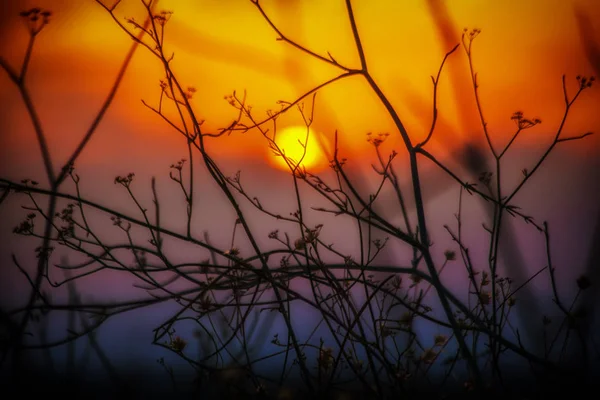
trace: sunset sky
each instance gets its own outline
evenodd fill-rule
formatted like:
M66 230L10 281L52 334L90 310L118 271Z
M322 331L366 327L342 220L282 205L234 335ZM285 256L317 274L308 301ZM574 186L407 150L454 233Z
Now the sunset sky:
M511 114L518 109L543 120L543 125L520 139L520 144L535 145L551 137L562 116L561 74L566 73L574 91L574 76L594 74L583 40L600 42L600 31L592 30L593 36L582 38L575 16L577 10L592 21L600 17L600 8L594 0L456 1L445 11L441 2L424 0L402 4L398 2L358 3L354 5L362 41L373 76L397 109L414 139L426 135L431 119L431 75L435 75L444 54L457 42L464 27L483 29L474 46L474 61L479 77L485 114L498 145L512 134ZM156 8L174 11L166 30L167 49L175 54L174 69L183 83L198 90L193 102L207 132L227 126L236 115L222 96L246 90L247 100L259 117L268 109L277 109L276 100L290 100L341 72L305 55L275 38L275 34L250 1L216 0L209 1L161 0ZM1 27L3 38L0 53L13 67L20 65L28 37L17 12L34 4L53 11L51 22L39 36L29 74L29 84L45 128L53 138L51 146L57 160L66 156L81 135L105 96L132 41L95 1L46 1L4 2ZM128 132L124 140L129 151L142 140L145 153L179 144L176 134L140 103L142 99L156 105L162 76L160 64L141 48L137 53L105 123L86 152L85 162L100 162L114 144L107 127L115 125ZM352 156L371 153L365 134L370 131L395 133L389 117L361 79L353 77L334 84L318 93L314 129L330 143L337 128L343 150ZM329 52L341 63L358 68L359 64L343 2L288 1L264 1L264 8L285 34L321 54ZM450 59L441 80L439 106L441 118L432 146L440 154L461 145L465 139L481 138L464 51L460 49ZM4 73L0 77L0 88L5 126L2 137L4 159L13 162L31 151L32 133L15 89ZM265 140L255 131L211 141L210 146L218 153L261 161L268 152ZM573 134L599 126L600 116L590 110L600 99L598 91L592 92L576 108L568 128ZM126 0L116 10L120 18L133 17L142 22L144 16L137 0ZM297 112L282 120L279 126L302 124ZM586 142L597 149L599 135ZM392 146L400 145L398 135L391 135Z
M507 157L507 186L513 188L522 168L530 167L553 139L565 109L561 80L564 73L571 97L577 90L576 76L600 75L600 3L596 0L452 0L377 1L357 0L352 3L371 75L396 108L414 143L428 134L432 116L432 81L445 55L459 40L464 28L482 29L472 48L483 110L494 145L503 148L514 132L513 112L522 110L527 118L541 118L542 124L522 133ZM174 53L173 70L183 85L197 89L191 102L206 134L229 126L237 114L223 96L245 93L257 119L263 119L268 109L277 110L279 100L289 101L343 72L314 59L280 40L250 0L160 0L155 8L174 11L165 29L166 50ZM94 0L28 0L0 2L0 56L14 69L20 68L29 37L18 12L36 6L53 11L51 19L37 39L26 81L47 138L56 172L68 158L99 110L133 41ZM113 183L114 176L135 172L148 202L150 176L158 176L168 204L180 206L165 209L167 224L182 220L181 197L168 179L169 165L188 155L185 139L141 103L141 99L156 107L160 92L159 82L164 76L160 62L141 46L137 51L109 111L76 164L89 199L114 203L119 210L131 210L130 201ZM596 87L585 91L572 110L562 136L576 136L591 131L597 132L580 142L562 143L527 193L517 199L541 220L549 219L566 238L555 241L558 263L583 265L586 261L600 197L600 90ZM367 188L375 186L371 166L376 156L366 134L390 133L381 150L386 156L394 149L405 162L402 140L388 114L362 77L349 77L317 92L310 148L311 171L326 173L337 130L341 156L349 159L348 168ZM261 0L265 11L286 36L326 57L328 51L340 64L359 69L360 64L343 0ZM441 160L457 167L466 144L485 145L475 103L466 53L461 46L447 61L438 91L438 126L427 148ZM207 147L228 176L241 168L251 189L282 210L293 201L289 176L273 158L267 142L257 130L207 140ZM12 179L34 178L47 185L38 143L18 90L4 71L0 72L0 177ZM424 161L420 164L431 225L443 236L442 224L455 222L457 186L434 165ZM12 228L24 217L16 195L0 207L0 241L0 277L23 280L12 264L10 253L16 249L27 260L26 249L40 245L12 235ZM214 229L215 242L227 242L231 231L220 228L231 214L222 210L222 197L201 197L209 179L198 176L201 202L196 217L204 220L197 230ZM519 241L531 272L545 255L542 240L522 234ZM292 127L292 143L305 133L301 116L293 110L278 121L278 133ZM138 0L123 0L115 12L122 22L127 16L143 22L145 16ZM341 224L326 233L336 240L354 226ZM10 302L11 298L9 279L0 284L0 301ZM123 280L107 287L117 293L131 282ZM480 220L469 237L481 241ZM355 250L355 243L341 241L340 247ZM272 226L257 224L257 228L267 232ZM484 259L486 248L473 251ZM574 269L561 273L573 278ZM403 183L409 175L401 171ZM441 243L452 244L446 236Z

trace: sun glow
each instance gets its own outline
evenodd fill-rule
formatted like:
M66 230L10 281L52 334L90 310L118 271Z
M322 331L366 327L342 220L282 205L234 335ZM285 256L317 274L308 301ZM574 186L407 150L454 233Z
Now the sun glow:
M324 137L311 129L301 126L291 126L278 131L275 136L275 143L279 149L273 147L269 147L269 151L268 160L272 166L288 171L299 163L303 167L314 172L323 168L327 165L327 159L326 152L327 144Z
M476 26L483 30L475 42L474 58L483 110L493 143L500 147L510 141L514 124L509 118L516 109L544 121L537 134L519 135L519 146L537 147L559 123L564 110L560 78L565 73L568 85L576 85L575 75L597 75L594 58L600 38L600 31L590 22L599 19L600 9L598 0L507 0L503 2L455 0L451 6L440 0L386 1L357 3L355 12L360 21L361 44L368 54L370 70L414 142L426 138L432 119L432 85L429 75L435 76L447 51L459 42L463 28ZM328 63L298 52L295 48L275 39L274 31L251 1L234 2L209 0L160 0L158 9L173 10L165 35L166 52L175 56L173 63L182 84L200 88L192 103L196 109L206 112L204 130L213 133L230 124L236 112L223 98L234 90L246 90L257 117L264 118L277 99L292 101L337 73ZM11 39L0 41L0 57L18 70L29 39L19 12L35 6L53 11L50 23L38 36L27 75L28 83L36 98L36 107L45 126L55 134L57 157L67 157L111 87L133 41L97 2L76 0L6 0L0 19L0 37ZM319 90L313 127L315 132L339 132L338 144L348 157L372 156L373 148L363 137L368 132L391 132L387 145L399 150L404 146L393 121L365 81L357 76L341 79ZM159 80L165 78L162 64L146 49L138 47L100 131L109 126L119 126L118 140L145 141L139 152L162 152L166 147L178 149L180 136L157 120L141 100L156 108L160 97ZM348 23L344 2L265 1L279 28L303 45L321 55L329 53L348 68L360 68L360 61ZM430 152L443 161L461 153L463 144L484 141L464 49L460 47L447 61L442 72L437 97L438 114L432 139L428 144ZM15 101L14 83L0 70L0 101L5 116L19 115L23 118L10 118L11 127L0 134L0 160L25 160L31 149L31 127L21 101ZM275 167L289 170L283 159L264 155L271 150L256 136L236 134L210 142L213 155L247 160L266 159ZM593 88L574 108L567 127L574 132L599 131L600 114L592 111L600 99L600 92ZM140 0L121 1L114 14L119 22L129 17L145 21L145 8ZM104 166L106 150L114 151L109 134L103 133L103 140L94 140L84 160ZM599 151L600 135L586 136L587 146L569 146L569 151ZM313 168L328 165L316 155L307 154L302 164ZM527 18L514 20L516 5ZM392 35L380 26L397 26ZM414 40L402 40L419 31Z

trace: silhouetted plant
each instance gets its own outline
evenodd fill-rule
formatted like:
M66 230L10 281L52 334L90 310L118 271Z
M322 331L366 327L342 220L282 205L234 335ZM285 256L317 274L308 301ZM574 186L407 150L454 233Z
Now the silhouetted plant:
M320 54L287 37L256 0L250 0L280 41L341 71L339 75L312 88L292 101L278 101L279 109L258 117L244 94L234 92L224 98L235 109L236 121L216 132L206 132L192 104L196 89L179 80L172 69L173 57L164 51L171 11L155 11L151 1L142 1L148 14L143 24L131 18L122 21L115 14L119 1L111 7L97 0L134 43L98 116L64 166L57 170L52 162L47 142L25 82L34 41L50 21L51 12L36 8L23 12L31 39L20 72L13 69L0 57L0 65L18 88L34 126L50 187L46 188L29 178L18 182L0 177L1 200L15 192L27 199L26 218L13 232L42 241L36 251L37 267L32 276L12 258L31 286L31 295L24 306L1 315L8 328L7 346L3 346L3 368L10 352L15 375L22 373L21 352L26 349L49 349L86 337L99 356L106 357L95 341L95 330L111 317L168 301L179 306L154 329L153 343L185 360L195 373L197 385L225 396L282 395L300 378L302 390L314 396L353 394L372 398L414 394L429 384L436 391L459 389L479 394L492 390L511 390L504 375L509 353L518 356L544 384L557 377L585 382L599 354L591 336L583 332L587 309L574 307L580 294L594 284L586 274L576 280L578 292L570 302L560 297L550 250L548 222L539 222L512 201L538 171L557 145L589 136L591 132L565 137L564 124L579 97L593 85L595 77L562 78L565 107L563 119L551 143L537 161L523 169L519 183L509 190L502 184L503 158L525 129L533 129L543 121L518 110L509 117L516 125L512 138L503 146L496 145L485 119L472 54L479 29L464 29L462 40L446 53L433 82L433 117L426 139L416 141L370 72L350 0L345 3L360 66L342 65L331 53ZM169 177L180 191L186 207L186 223L177 231L165 227L156 180L152 178L152 205L143 200L134 172L114 178L114 184L129 197L137 212L124 214L107 204L87 200L74 165L110 105L134 51L140 46L155 56L164 68L157 103L144 100L145 105L183 137L188 155L169 166ZM404 147L385 153L385 141L391 133L365 133L378 161L372 167L379 186L374 193L362 193L346 170L350 160L341 157L336 134L329 172L313 174L276 143L278 117L296 111L306 127L305 154L319 89L350 76L362 77L393 120ZM466 53L481 125L489 156L471 148L470 166L477 182L467 181L426 148L436 133L438 88L446 61L460 49ZM242 171L228 177L205 145L207 141L251 131L261 135L266 145L287 164L296 202L288 215L267 206L246 186ZM523 222L545 236L548 265L522 283L500 274L500 236L509 217ZM419 162L427 158L455 180L459 195L455 226L443 226L456 248L437 248L429 234ZM519 304L519 292L537 276L546 274L554 302L562 314L559 322L539 315L543 352L528 349L511 320ZM194 210L203 205L194 195L197 175L205 171L232 210L232 220L217 229L232 229L231 242L212 244L208 231L201 238L193 232ZM128 301L84 301L74 287L76 281L105 270L133 276L146 298ZM482 223L490 238L488 264L477 266L463 237L465 197L481 199L491 210L491 220ZM326 223L313 222L330 215L355 221L358 239L357 254L347 254L325 239ZM46 321L50 312L72 312L66 337L52 342L41 334L38 343L29 339L32 321ZM374 207L385 187L393 189L403 226L394 225ZM466 285L451 290L440 277L453 264L463 264ZM381 261L381 251L389 245L408 250L412 257L407 265ZM582 361L575 375L562 359L573 337L577 340ZM195 246L205 259L175 261L169 246ZM50 264L53 252L60 247L85 257L86 262ZM410 186L402 185L397 174L397 157L402 153L409 159ZM53 300L47 290L69 284L70 296L66 303ZM256 220L271 220L277 225L266 238L257 236ZM417 321L436 328L430 337L423 337L414 326ZM308 205L301 188L310 188L323 202ZM163 358L158 359L176 387L179 377ZM114 224L109 234L96 227L101 219L91 211ZM52 269L65 271L65 280L51 278ZM179 119L171 118L163 110L172 105ZM314 329L304 330L310 315L316 318ZM279 366L270 373L260 366L269 363ZM413 196L414 210L407 207L406 196ZM490 170L478 170L484 163L490 161ZM197 354L192 354L193 342L198 342Z

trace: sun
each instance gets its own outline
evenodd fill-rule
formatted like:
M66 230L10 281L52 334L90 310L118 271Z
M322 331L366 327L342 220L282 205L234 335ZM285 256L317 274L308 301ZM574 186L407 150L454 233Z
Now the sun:
M322 169L328 164L328 159L326 155L327 142L325 137L310 129L304 126L291 126L277 131L275 137L275 142L281 151L293 167L299 163L303 167L312 172ZM290 171L290 167L283 156L279 155L276 150L269 148L269 152L268 159L270 164L275 167L286 171Z

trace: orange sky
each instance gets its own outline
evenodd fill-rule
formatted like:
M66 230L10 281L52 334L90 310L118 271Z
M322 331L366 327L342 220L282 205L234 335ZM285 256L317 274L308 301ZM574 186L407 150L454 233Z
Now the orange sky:
M595 72L574 14L577 8L592 21L600 19L600 8L595 0L522 0L488 1L454 0L445 15L438 0L417 0L409 2L385 1L377 2L355 1L355 13L372 74L398 110L413 137L421 137L428 131L431 115L431 75L436 73L445 52L460 34L463 27L480 27L483 33L476 39L474 60L479 76L485 114L498 145L512 133L511 114L518 109L543 120L542 126L523 135L520 145L547 143L562 117L561 75L566 72L572 85L576 74L590 75ZM256 116L260 116L279 99L291 100L308 89L340 72L304 55L275 38L275 34L249 0L160 0L159 7L175 11L166 31L168 48L175 53L174 69L183 83L199 89L193 102L208 131L229 125L236 113L223 99L224 94L246 90ZM53 11L51 23L41 34L34 53L28 84L51 142L54 159L62 160L70 153L96 112L132 42L93 0L29 1L2 3L0 55L16 67L20 64L28 36L17 12L35 4ZM131 146L139 152L175 147L182 153L185 148L179 137L140 103L140 98L155 104L159 94L160 64L141 48L137 53L106 121L85 154L87 162L100 161L116 146ZM319 92L314 128L330 139L337 128L345 155L363 155L370 150L365 133L387 131L391 133L388 150L401 144L389 117L362 79L354 77ZM359 64L342 1L263 0L265 10L286 34L323 55L328 51L340 62L357 68ZM461 144L468 137L481 137L464 53L461 48L450 60L440 88L440 124L430 148L441 154ZM4 73L0 73L0 99L2 106L1 158L15 162L34 155L28 146L36 140L16 91ZM215 152L239 157L264 158L267 151L265 140L255 131L210 142ZM578 134L600 128L600 90L588 91L575 109L566 133ZM117 15L143 17L137 0L123 0ZM600 45L600 28L586 36L589 49ZM580 147L584 151L598 151L599 134ZM282 125L302 123L297 112L282 120Z

